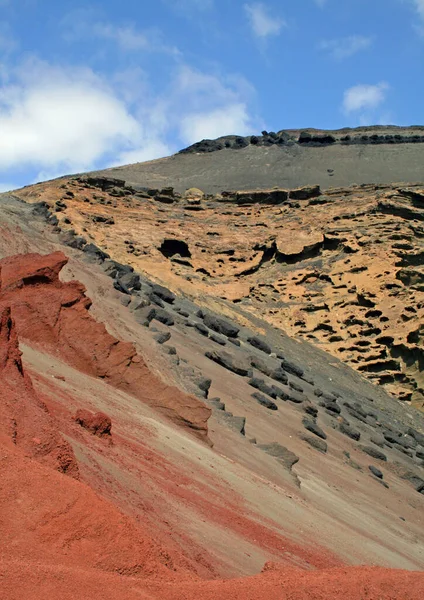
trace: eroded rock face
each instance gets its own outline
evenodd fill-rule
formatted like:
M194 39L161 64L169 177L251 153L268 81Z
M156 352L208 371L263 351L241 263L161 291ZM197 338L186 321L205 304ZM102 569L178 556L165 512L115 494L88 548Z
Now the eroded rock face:
M203 439L207 439L207 422L210 412L200 401L166 385L152 375L132 344L117 340L107 332L103 324L96 322L89 312L91 301L85 294L85 286L75 281L64 283L59 280L59 272L67 262L67 258L61 251L46 256L31 254L8 257L0 261L2 272L2 300L12 307L18 333L21 338L41 345L83 372L103 379L108 383L133 395L152 406L182 426L187 426Z
M94 246L111 255L116 260L150 276L176 292L182 292L208 305L208 298L226 299L234 304L233 320L237 322L238 309L256 314L295 337L300 337L317 344L399 398L422 408L424 401L423 353L424 285L423 259L424 219L423 207L424 187L417 185L366 185L324 190L312 186L295 190L259 190L255 192L230 192L217 196L206 196L202 201L202 212L187 211L183 200L160 206L149 198L141 198L136 191L118 199L102 188L100 201L97 188L87 188L85 179L65 183L75 196L66 198L66 207L59 214L59 225L69 229L63 219L70 220L78 237L88 230ZM52 182L36 188L51 208L64 196L59 183ZM115 225L94 224L90 216L99 212L115 219ZM19 194L34 201L39 199L34 192L26 190Z
M78 465L73 451L68 442L60 434L46 406L34 390L31 379L24 369L19 348L17 331L10 304L0 287L0 374L1 388L0 411L0 440L8 446L15 446L26 454L53 469L77 479L79 475Z

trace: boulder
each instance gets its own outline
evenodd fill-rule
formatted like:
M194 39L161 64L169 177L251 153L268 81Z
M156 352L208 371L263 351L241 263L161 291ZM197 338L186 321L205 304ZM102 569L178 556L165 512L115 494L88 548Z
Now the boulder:
M365 446L361 445L360 447L362 451L372 457L382 461L387 461L387 458L385 454L373 447L369 446Z
M277 390L276 386L271 386L267 384L264 380L259 378L254 377L249 381L249 385L268 395L269 396L274 399L277 397Z
M327 444L324 440L317 437L305 435L300 435L301 439L308 443L311 446L319 451L323 453L326 453L328 448Z
M228 352L224 351L213 350L205 352L205 356L223 367L241 376L251 377L253 373L248 361L241 358L237 358Z
M92 243L89 243L84 246L83 251L85 253L91 258L98 261L98 262L102 262L107 259L110 258L110 255L100 249L99 247Z
M257 402L266 408L274 411L278 410L278 407L275 402L274 402L267 397L263 394L259 392L256 392L252 394L252 396Z
M171 336L171 333L169 332L163 332L165 333L160 333L154 336L155 341L159 344L163 344L170 340Z
M110 417L101 412L93 413L84 409L79 409L74 416L74 420L80 425L94 435L100 437L111 436L112 423Z
M209 331L207 327L202 323L201 322L197 322L194 324L194 328L202 335L206 337L208 337L209 333Z
M372 465L371 465L368 467L372 474L379 479L383 479L383 473L376 467Z
M323 430L317 425L315 421L309 418L304 418L302 421L303 426L309 431L318 437L326 441L327 437L327 436Z
M276 458L291 472L293 466L299 462L299 457L291 451L277 442L275 442L268 444L258 444L257 447L268 454Z
M172 304L174 303L176 296L170 290L165 287L158 284L151 284L152 292L158 297L165 302Z
M204 324L210 329L227 337L233 338L237 337L239 332L239 328L230 322L226 320L220 318L209 314L203 314L202 312Z
M147 320L150 321L154 319L168 326L174 326L174 320L172 316L166 310L159 308L152 308L147 316Z
M271 355L272 351L271 347L268 345L266 341L261 338L257 336L252 336L254 337L249 337L247 340L248 343L259 350L260 350L266 354Z
M356 441L360 441L359 440L361 436L360 432L356 430L347 424L345 423L340 423L339 428L340 432L347 436Z
M225 338L222 337L212 333L213 334L210 334L209 338L216 343L222 346L226 346L227 342L226 342Z
M281 359L281 366L283 370L287 372L300 378L302 378L303 374L304 374L304 370L293 362L286 359L280 355L277 356Z

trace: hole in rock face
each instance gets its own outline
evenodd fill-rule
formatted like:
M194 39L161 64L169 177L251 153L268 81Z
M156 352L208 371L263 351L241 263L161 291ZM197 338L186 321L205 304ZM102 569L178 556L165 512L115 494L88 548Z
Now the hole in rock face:
M186 242L180 240L174 239L165 239L162 243L159 249L160 251L165 257L170 258L179 253L180 257L191 258L191 253L188 246Z

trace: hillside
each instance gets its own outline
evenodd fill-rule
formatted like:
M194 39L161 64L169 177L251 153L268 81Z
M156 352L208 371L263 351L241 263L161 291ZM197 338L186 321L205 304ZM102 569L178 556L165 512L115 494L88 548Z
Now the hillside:
M113 168L97 173L126 180L127 184L159 188L173 186L177 192L184 192L187 188L196 187L207 193L219 193L223 190L237 190L270 188L276 186L289 189L304 185L317 184L324 188L333 187L345 187L355 184L407 182L417 183L423 180L424 148L424 127L405 128L397 127L366 127L355 129L345 129L337 131L305 130L292 130L247 137L229 136L196 144L173 156L149 162Z
M421 174L422 128L342 131L290 131L237 141L232 135L159 161L57 179L0 195L0 406L1 490L0 592L9 600L111 598L296 600L339 599L419 600L424 586L424 486L423 341L424 291L423 254L424 186ZM339 166L349 157L339 181L328 170L319 171L331 154ZM265 167L270 157L292 156L284 168ZM295 152L309 171L293 169ZM374 183L354 182L366 172ZM395 137L369 141L372 135ZM355 159L363 166L358 176Z

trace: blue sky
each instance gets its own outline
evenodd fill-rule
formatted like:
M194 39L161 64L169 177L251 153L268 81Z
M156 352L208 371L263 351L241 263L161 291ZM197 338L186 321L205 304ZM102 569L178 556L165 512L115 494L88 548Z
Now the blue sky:
M176 151L200 139L234 133L244 135L262 131L304 127L335 128L365 124L424 124L424 0L177 0L104 0L97 2L70 0L0 0L0 191L58 175L157 158Z

